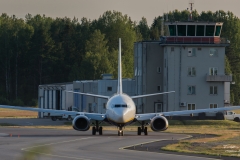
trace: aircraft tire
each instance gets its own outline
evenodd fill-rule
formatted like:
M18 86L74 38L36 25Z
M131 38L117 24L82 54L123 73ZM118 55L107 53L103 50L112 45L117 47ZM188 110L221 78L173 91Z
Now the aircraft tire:
M102 135L103 131L102 133L103 128L101 127L99 127L99 135Z
M123 130L119 130L118 132L118 136L123 136Z
M141 135L141 127L138 127L137 134L140 135Z
M69 115L67 119L68 121L72 121L72 117Z
M144 129L144 134L147 135L148 135L148 131L146 126Z
M51 116L51 120L53 121L56 121L57 119L57 117L53 116Z
M92 135L96 135L96 127L92 127Z

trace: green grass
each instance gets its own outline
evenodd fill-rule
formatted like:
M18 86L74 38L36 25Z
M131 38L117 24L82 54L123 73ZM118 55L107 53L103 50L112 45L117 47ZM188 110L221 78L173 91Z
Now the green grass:
M187 119L186 121L169 121L170 124L169 128L166 132L176 133L193 134L203 134L201 135L208 134L215 135L214 137L210 137L200 136L197 138L182 140L175 144L168 145L162 148L163 150L179 152L194 153L209 155L213 155L218 156L218 155L240 157L240 123L232 121L226 120L196 120L192 121Z

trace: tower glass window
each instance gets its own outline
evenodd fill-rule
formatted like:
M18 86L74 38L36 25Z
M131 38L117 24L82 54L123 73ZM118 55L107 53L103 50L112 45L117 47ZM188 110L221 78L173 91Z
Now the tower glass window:
M215 26L211 25L207 25L206 27L206 31L205 36L214 36L214 32Z
M221 26L216 26L215 36L220 36L221 30Z
M195 36L195 25L188 25L187 32L187 36Z
M169 25L169 30L170 36L176 36L176 25Z
M197 36L204 36L204 25L198 25L197 28L197 33L196 31Z
M178 36L186 36L186 25L178 25L177 28L178 32Z

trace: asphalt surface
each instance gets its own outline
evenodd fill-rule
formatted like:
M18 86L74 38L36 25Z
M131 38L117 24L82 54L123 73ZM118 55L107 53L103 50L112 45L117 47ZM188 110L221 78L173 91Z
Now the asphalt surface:
M161 151L160 148L168 144L177 142L177 140L190 137L189 135L179 134L174 134L162 132L149 132L149 136L137 136L135 132L131 132L125 131L123 137L117 135L117 131L103 131L103 135L91 136L91 130L84 132L79 132L74 130L52 129L7 127L0 127L0 160L17 160L27 153L34 153L38 155L37 160L64 160L69 159L92 160L143 160L150 159L173 160L193 160L220 159L220 157L207 157L202 155L188 154ZM54 123L50 119L48 123ZM227 160L234 160L240 158L235 158ZM0 123L2 123L2 119L0 119ZM47 147L47 151L43 149ZM225 159L223 156L221 159Z

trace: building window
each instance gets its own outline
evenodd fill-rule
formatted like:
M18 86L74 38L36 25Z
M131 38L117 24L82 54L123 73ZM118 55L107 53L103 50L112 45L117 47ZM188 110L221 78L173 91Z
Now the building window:
M216 104L210 104L210 109L217 108L218 108L218 105Z
M217 75L217 72L218 68L216 67L210 67L209 70L209 75Z
M163 108L162 103L155 103L155 113L158 113L163 112Z
M187 36L195 36L195 30L196 26L194 25L188 25L187 28Z
M196 110L196 105L194 104L188 104L188 110Z
M176 25L169 25L169 28L170 36L176 36Z
M106 103L103 103L103 108L106 109Z
M207 25L206 27L206 31L205 36L214 36L214 34L215 26L213 25Z
M209 56L212 57L217 57L218 56L218 52L217 49L213 48L210 48L209 51Z
M107 91L112 91L112 87L107 87Z
M157 67L157 73L161 73L161 67Z
M194 48L188 48L188 56L191 57L197 56L196 55L196 49Z
M197 31L196 32L197 36L204 36L204 34L205 26L203 25L197 25Z
M177 25L178 36L186 36L186 25Z
M221 30L221 26L216 26L215 36L220 36Z
M196 76L196 71L195 67L188 67L188 76Z
M188 86L188 95L195 95L196 93L196 87L194 86Z
M93 111L92 104L93 103L89 103L88 106L88 112L92 113L91 112Z
M161 86L157 86L157 91L161 91Z
M213 95L217 95L217 86L210 86L210 94Z

